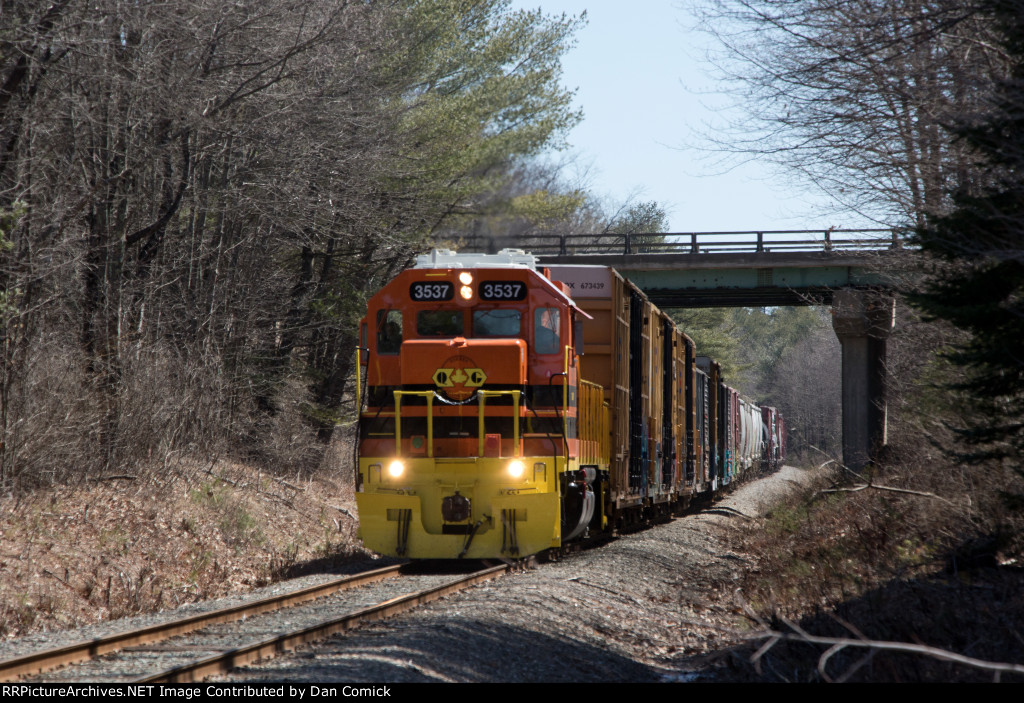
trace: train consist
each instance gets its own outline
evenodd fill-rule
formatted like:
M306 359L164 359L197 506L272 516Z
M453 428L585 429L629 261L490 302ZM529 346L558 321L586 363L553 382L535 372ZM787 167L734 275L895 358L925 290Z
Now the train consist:
M360 399L357 493L361 537L367 547L383 554L423 559L516 558L559 547L593 533L612 530L678 511L696 497L708 496L755 469L776 469L785 457L785 428L780 412L745 399L725 383L719 363L698 354L693 341L631 283L606 266L566 266L539 268L534 257L516 249L491 255L436 251L396 277L369 301L367 316L362 320L358 368L366 374L365 392Z

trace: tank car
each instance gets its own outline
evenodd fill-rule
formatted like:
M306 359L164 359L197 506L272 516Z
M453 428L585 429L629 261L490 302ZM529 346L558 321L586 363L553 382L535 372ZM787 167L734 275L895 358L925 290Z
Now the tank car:
M763 431L763 445L762 468L768 471L774 471L781 467L785 458L785 425L782 413L772 406L761 406L761 411Z

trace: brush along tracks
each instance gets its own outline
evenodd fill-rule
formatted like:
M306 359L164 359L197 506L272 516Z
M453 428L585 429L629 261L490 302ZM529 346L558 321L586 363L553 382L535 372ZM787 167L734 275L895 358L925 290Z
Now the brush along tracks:
M505 573L508 567L500 565L453 577L452 573L425 573L424 569L413 570L408 566L383 568L260 601L0 662L0 679L12 680L76 663L80 665L39 676L33 681L186 682L199 680L349 629L361 622L385 618Z

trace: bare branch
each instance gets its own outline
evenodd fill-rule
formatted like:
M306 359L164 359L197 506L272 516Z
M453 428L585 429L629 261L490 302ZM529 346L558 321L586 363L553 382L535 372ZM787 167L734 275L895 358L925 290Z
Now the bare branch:
M872 479L867 478L833 458L820 465L819 470L830 463L834 463L864 483L851 487L836 487L829 489L821 489L814 495L847 492L859 492L868 489L873 489L914 495L933 498L954 506L956 504L934 493L874 484ZM810 447L820 452L821 450L814 446Z
M923 3L912 0L880 3L863 0L793 0L781 3L770 0L703 0L696 9L699 25L719 45L708 61L733 105L719 114L720 121L699 137L723 162L760 157L824 191L841 206L881 222L896 220L920 223L924 215L949 207L949 193L974 167L972 157L941 128L962 115L986 110L986 89L1007 67L1009 59L994 40L995 27L975 5L951 0Z
M748 639L755 641L765 640L764 644L751 656L751 662L756 664L774 645L781 641L801 642L828 646L829 648L819 657L818 670L826 680L832 681L824 671L829 659L844 648L868 648L871 654L881 651L890 651L916 654L996 673L1013 673L1024 674L1024 664L993 662L969 657L932 646L904 642L872 640L864 638L840 638L816 636L806 632L793 623L783 620L794 631L790 633L771 630L751 634ZM859 668L865 662L862 660L853 666ZM845 679L853 672L846 672Z
M867 489L871 489L901 493L933 498L941 501L950 505L956 504L942 497L930 492L925 492L880 485L872 483L851 487L845 487L819 490L816 494L823 494L847 492L858 492Z

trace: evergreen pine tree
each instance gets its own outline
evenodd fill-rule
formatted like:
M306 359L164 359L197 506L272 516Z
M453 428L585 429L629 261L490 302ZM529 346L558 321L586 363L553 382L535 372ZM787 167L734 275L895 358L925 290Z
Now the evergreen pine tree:
M969 340L950 352L948 357L963 368L967 374L951 386L966 391L973 405L974 426L962 430L963 437L974 449L970 458L1020 457L1024 448L1024 3L1019 0L991 0L985 5L1002 28L1003 49L1013 61L1012 72L998 83L990 102L990 110L978 118L966 119L952 131L974 148L985 167L974 171L985 175L963 186L954 196L954 210L935 219L916 233L922 249L948 264L913 300L929 317L946 320L971 334Z

